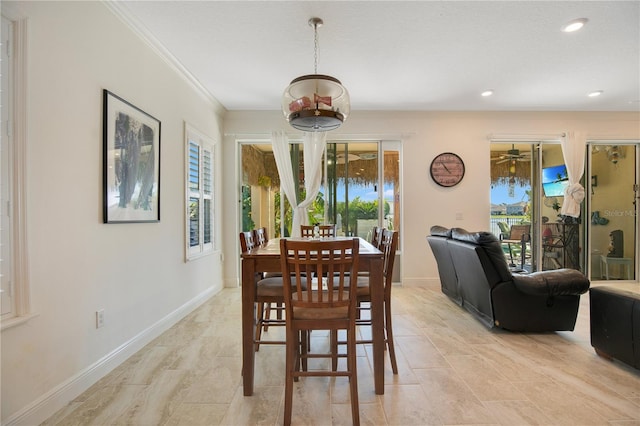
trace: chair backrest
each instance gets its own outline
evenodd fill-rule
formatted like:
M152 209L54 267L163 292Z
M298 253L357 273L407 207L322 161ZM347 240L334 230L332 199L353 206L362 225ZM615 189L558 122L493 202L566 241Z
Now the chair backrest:
M384 228L383 228L375 226L372 228L372 232L371 243L374 247L379 248L380 242L382 238L382 234L384 230Z
M319 225L319 229L320 237L336 237L336 225L334 224L332 225ZM301 225L301 237L314 237L314 225Z
M257 246L254 231L244 231L239 234L240 244L242 253L254 248Z
M390 296L393 276L393 270L396 254L398 242L398 231L384 230L382 233L382 237L380 241L379 248L384 254L383 267L383 272L385 288L385 296ZM390 300L387 297L386 300Z
M268 241L268 236L267 231L265 227L261 227L254 230L255 234L256 244L259 245L263 245L267 243Z
M497 225L500 230L500 239L509 239L510 233L509 225L505 222L497 222Z
M511 240L526 241L530 241L530 225L512 225L510 230L509 239Z
M349 286L349 276L357 276L359 257L359 243L358 238L341 240L296 240L280 239L281 265L283 276L291 279L284 279L283 283L287 318L298 319L343 319L348 316L355 318L355 309L357 298L357 285Z

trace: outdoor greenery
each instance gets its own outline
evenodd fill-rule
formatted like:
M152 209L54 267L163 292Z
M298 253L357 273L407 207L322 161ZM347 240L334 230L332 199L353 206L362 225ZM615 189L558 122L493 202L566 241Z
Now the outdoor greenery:
M378 201L362 201L359 196L350 201L348 205L349 210L348 221L344 220L347 216L346 208L347 206L345 202L338 202L336 208L337 213L343 218L343 230L350 230L355 232L358 219L377 219L378 215ZM320 191L308 210L308 215L309 223L322 223L324 220L324 194ZM292 209L285 197L286 204L284 217L285 233L284 237L291 235L292 217ZM282 220L279 207L275 208L275 236L279 237ZM275 205L280 207L281 191L275 191ZM384 218L390 213L390 207L389 203L385 201L384 206ZM305 195L303 190L302 196Z
M251 187L247 185L243 185L242 188L242 231L249 231L255 228L255 224L251 216Z
M378 200L370 201L363 201L360 197L356 197L348 203L348 208L349 210L348 221L343 221L343 228L348 224L348 229L355 233L357 226L357 219L378 219ZM336 210L339 215L343 218L347 217L346 210L347 206L345 202L338 202ZM383 217L387 217L390 211L390 205L385 200L383 208L384 208Z

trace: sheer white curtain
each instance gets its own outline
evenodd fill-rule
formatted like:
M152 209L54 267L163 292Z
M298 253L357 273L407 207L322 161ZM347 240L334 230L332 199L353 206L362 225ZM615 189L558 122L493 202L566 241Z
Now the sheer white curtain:
M272 132L272 147L276 164L280 179L280 186L281 190L289 201L292 206L297 205L295 182L292 169L288 138L285 133L281 131L281 132ZM294 210L294 223L295 221L295 208Z
M296 208L298 215L294 214L293 226L295 231L300 232L300 225L305 225L309 224L307 210L310 204L315 200L320 188L322 177L322 159L326 145L326 132L304 132L303 137L304 182L306 193L306 198ZM300 222L296 224L296 216L298 216Z
M291 236L295 237L300 236L300 225L308 224L307 207L315 200L320 188L322 176L322 158L326 144L326 132L303 132L303 152L306 198L298 204L296 198L296 183L294 178L289 150L288 137L282 132L273 132L272 137L272 142L276 163L280 177L281 187L293 208L293 219Z
M564 160L567 170L569 180L569 184L565 191L565 196L561 211L562 216L580 217L580 205L585 197L585 191L582 185L579 183L584 173L584 169L586 146L586 135L578 132L568 132L561 143Z

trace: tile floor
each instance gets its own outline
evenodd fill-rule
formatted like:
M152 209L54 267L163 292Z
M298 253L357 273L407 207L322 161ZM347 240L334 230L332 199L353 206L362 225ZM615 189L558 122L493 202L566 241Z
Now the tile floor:
M385 368L385 395L375 395L373 390L371 353L368 346L359 346L358 374L361 424L379 425L640 425L640 371L598 357L590 346L588 295L583 296L575 332L524 334L487 329L442 294L438 288L397 288L392 292L399 375L393 376L387 357ZM284 384L284 346L264 344L257 353L255 391L252 397L243 396L241 380L240 289L225 289L132 357L46 421L43 425L282 425ZM293 423L308 425L338 425L351 423L347 378L303 378L294 386ZM322 344L326 336L315 335L313 345ZM278 335L284 331L280 328L270 328L269 334Z

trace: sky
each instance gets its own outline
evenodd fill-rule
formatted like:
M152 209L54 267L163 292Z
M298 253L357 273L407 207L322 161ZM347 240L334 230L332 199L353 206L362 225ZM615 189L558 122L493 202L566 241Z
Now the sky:
M359 196L362 201L375 201L378 197L378 193L374 189L374 185L368 185L364 186L360 185L349 185L349 198L353 199ZM339 201L344 200L345 190L344 185L339 185L337 189L337 198ZM393 189L389 186L385 186L384 191L385 189L384 198L386 200L393 199Z
M528 201L528 199L525 191L529 189L529 187L522 187L514 184L514 197L509 197L508 185L496 185L491 190L491 204L511 204L523 201ZM351 199L359 196L362 201L373 201L377 199L378 194L372 189L374 189L373 185L362 186L360 185L351 185L349 189L349 194ZM385 192L384 199L389 200L393 198L393 191L391 187L385 187ZM340 185L337 190L337 196L338 200L344 200L344 186Z
M529 189L529 187L522 187L516 184L514 187L514 197L509 197L509 192L508 185L495 185L491 190L491 204L510 204L517 203L523 201L529 201L525 191Z

